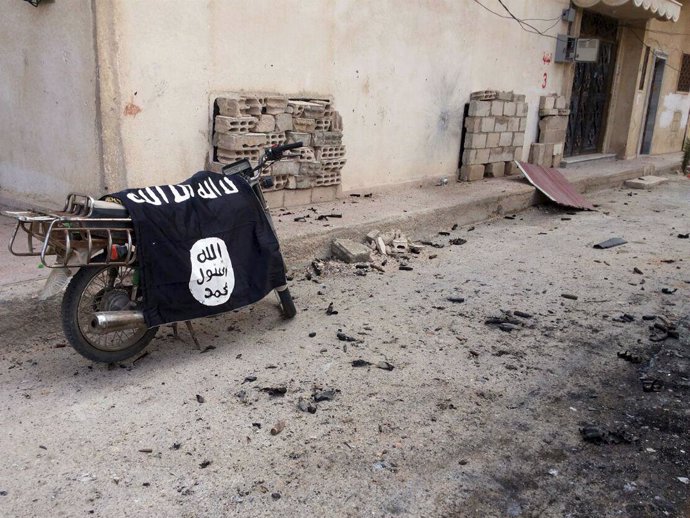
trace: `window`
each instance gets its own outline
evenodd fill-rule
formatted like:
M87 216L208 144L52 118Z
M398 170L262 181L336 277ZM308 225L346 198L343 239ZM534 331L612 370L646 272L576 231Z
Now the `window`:
M690 92L690 54L683 54L681 69L679 74L679 78L678 82L677 91L682 92Z

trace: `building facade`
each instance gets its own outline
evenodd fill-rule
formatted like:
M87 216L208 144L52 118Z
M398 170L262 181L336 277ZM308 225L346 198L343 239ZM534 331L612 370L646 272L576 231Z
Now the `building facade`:
M218 158L213 136L219 98L263 91L293 99L330 99L342 119L342 144L348 149L340 187L316 188L322 200L341 191L398 185L441 176L454 177L458 168L465 108L473 91L492 89L523 94L528 106L522 158L526 159L538 132L539 97L549 94L565 95L571 105L565 156L613 153L622 159L681 150L687 131L690 81L690 14L675 0L506 0L507 12L497 0L427 0L420 2L345 0L226 0L73 0L43 1L35 8L22 0L0 0L0 190L7 197L55 206L71 191L101 194L127 187L179 182ZM558 34L594 38L601 42L597 63L556 62ZM289 205L314 199L287 188L274 196L274 203ZM573 18L562 12L572 8Z

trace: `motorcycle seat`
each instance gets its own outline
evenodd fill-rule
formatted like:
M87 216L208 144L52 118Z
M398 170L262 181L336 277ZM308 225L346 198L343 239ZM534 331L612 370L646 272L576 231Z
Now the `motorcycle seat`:
M92 218L128 218L129 214L127 208L123 205L113 202L101 200L94 200L93 205L93 209L91 215Z

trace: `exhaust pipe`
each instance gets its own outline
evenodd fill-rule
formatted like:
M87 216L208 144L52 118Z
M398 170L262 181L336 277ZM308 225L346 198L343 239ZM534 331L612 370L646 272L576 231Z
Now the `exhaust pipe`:
M141 311L104 311L95 313L90 323L91 330L98 334L105 334L111 332L137 328L146 325L143 312Z

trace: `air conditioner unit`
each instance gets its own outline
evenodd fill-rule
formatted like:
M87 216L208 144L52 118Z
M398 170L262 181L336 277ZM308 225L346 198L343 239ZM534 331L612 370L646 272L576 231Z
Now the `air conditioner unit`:
M588 39L578 38L576 43L575 54L575 62L597 62L600 43L600 39Z

